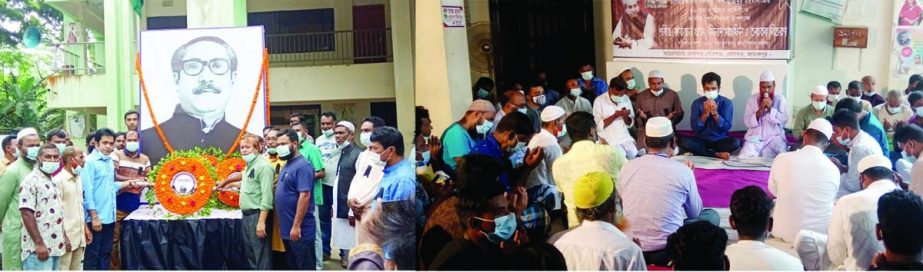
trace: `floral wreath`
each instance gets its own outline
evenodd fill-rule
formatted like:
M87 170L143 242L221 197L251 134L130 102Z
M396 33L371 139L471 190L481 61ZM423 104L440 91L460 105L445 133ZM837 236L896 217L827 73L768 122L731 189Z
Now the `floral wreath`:
M201 212L202 208L209 204L215 184L215 170L203 157L193 152L175 152L162 160L160 164L151 172L151 180L154 180L154 194L164 208L169 211L181 215L191 215ZM180 179L191 179L195 183L194 190L185 195L176 192L174 185Z
M220 179L229 177L231 174L243 171L246 165L246 161L239 157L228 157L217 164L216 168L217 174ZM217 199L230 207L239 208L240 195L239 191L217 191L216 194Z

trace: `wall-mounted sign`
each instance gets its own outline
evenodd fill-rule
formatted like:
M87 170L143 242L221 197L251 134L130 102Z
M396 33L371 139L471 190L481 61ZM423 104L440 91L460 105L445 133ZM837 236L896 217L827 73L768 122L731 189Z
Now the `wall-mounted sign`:
M868 36L868 27L835 27L833 32L834 36L833 47L855 48L867 48Z
M801 11L805 13L811 14L827 20L835 24L839 24L842 20L846 7L846 0L804 0Z
M443 21L444 27L451 28L460 27L466 27L466 23L464 11L462 6L442 6L442 11Z

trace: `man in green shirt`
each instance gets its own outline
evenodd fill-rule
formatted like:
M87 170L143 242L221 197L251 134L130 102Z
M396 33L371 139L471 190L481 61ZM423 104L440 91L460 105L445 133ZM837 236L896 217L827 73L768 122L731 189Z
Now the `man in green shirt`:
M320 149L311 142L306 140L309 138L306 128L307 126L303 119L299 122L294 124L291 128L299 134L300 148L299 153L308 160L314 168L315 173L314 192L322 192L322 181L325 177L323 158ZM322 242L322 232L320 228L320 224L315 224L316 228L315 250L317 266L316 268L319 270L323 269ZM316 206L320 206L324 203L323 194L313 194ZM319 212L315 208L315 222L320 222Z
M451 169L455 169L463 156L468 154L477 141L474 137L479 134L487 134L492 128L497 111L490 102L483 100L475 100L471 104L463 117L458 121L450 125L444 132L441 137L443 146L443 162Z
M272 227L268 217L273 208L274 185L273 180L275 173L268 159L258 154L261 149L260 139L256 136L248 135L240 143L240 150L242 157L247 163L247 167L242 170L242 180L239 185L240 191L240 207L243 214L242 221L244 226L242 230L245 243L244 251L248 267L258 270L272 270L271 237L268 237Z
M835 108L827 104L827 99L828 91L826 87L820 85L815 87L810 94L811 104L799 110L795 116L795 122L793 126L793 135L801 139L802 133L806 130L808 125L815 119L820 118L824 118L832 116Z
M37 159L41 143L37 131L32 128L25 128L17 134L21 157L8 167L0 177L0 221L2 221L2 242L3 248L2 269L6 271L13 270L22 270L21 248L22 222L21 214L19 210L19 188L22 181L28 174L32 172Z

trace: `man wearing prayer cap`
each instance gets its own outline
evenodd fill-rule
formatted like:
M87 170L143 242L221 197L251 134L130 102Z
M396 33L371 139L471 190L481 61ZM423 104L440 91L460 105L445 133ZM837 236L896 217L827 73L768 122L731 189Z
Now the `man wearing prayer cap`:
M880 154L866 156L858 163L862 190L845 196L836 201L827 234L823 234L808 230L801 230L793 244L807 270L864 270L869 267L877 253L884 251L884 247L878 239L876 226L878 222L877 213L879 198L889 192L900 189L893 179L892 164L890 159ZM826 251L826 255L819 253Z
M465 114L461 119L448 127L443 133L441 138L443 146L443 160L450 170L454 170L460 161L462 156L468 154L477 142L478 135L485 135L492 130L494 117L497 111L495 107L488 101L479 99L472 102Z
M580 226L565 232L558 233L549 240L564 256L568 268L574 270L646 270L646 265L641 248L636 244L618 228L621 220L621 203L619 194L615 189L613 177L604 172L590 172L578 179L573 187L574 202L576 206L576 213L582 221Z
M647 80L649 88L638 94L636 100L636 124L638 124L638 142L640 146L645 147L644 142L645 132L644 128L646 123L649 118L658 117L665 117L671 120L674 127L683 120L684 115L682 103L677 92L665 86L664 79L664 74L658 70L652 70L649 74Z
M667 237L684 224L700 221L705 221L717 226L720 220L716 211L702 208L702 202L691 167L672 159L675 142L672 122L664 117L653 117L647 121L645 132L646 136L647 154L628 162L620 171L618 190L621 194L624 208L624 216L633 227L627 230L628 236L639 239L646 263L665 266L671 257L666 249Z
M542 127L540 132L532 137L528 144L528 148L533 150L539 148L543 149L545 156L544 158L531 173L526 184L526 189L531 203L541 203L548 212L557 211L561 209L560 201L561 197L555 186L556 184L552 176L552 163L564 154L558 140L563 138L567 132L564 121L567 116L563 108L554 105L545 107L541 114Z
M801 138L803 133L814 119L821 118L826 118L833 115L835 107L827 104L828 89L825 86L819 85L813 88L809 96L811 103L802 108L796 113L792 133L797 137Z
M785 152L787 148L784 127L789 118L785 98L780 94L775 93L775 79L773 73L765 70L760 76L759 87L759 92L751 96L747 103L744 118L744 122L748 129L745 137L745 141L738 158L752 158L756 157L775 158L777 154Z
M780 154L774 159L769 176L769 190L776 198L776 206L773 212L774 223L772 233L776 237L780 238L789 243L794 241L798 231L804 229L822 233L828 229L834 203L840 184L840 172L823 151L828 147L833 136L833 128L830 122L823 118L817 118L810 122L808 126L798 136L802 138L803 145L799 150Z
M7 271L12 270L22 270L21 248L22 234L22 220L19 208L20 200L20 184L33 170L38 157L41 143L37 129L32 128L25 128L17 134L20 157L6 169L0 176L0 220L3 226L2 240L3 250L2 268Z
M356 234L354 218L349 215L348 194L351 183L357 171L356 166L356 162L362 151L353 144L355 128L354 124L348 121L339 121L334 128L334 134L337 146L340 151L337 173L333 191L335 198L333 199L334 205L332 225L332 235L331 246L340 249L340 256L342 261L348 256L349 250L355 246L356 242L355 236ZM349 224L352 220L353 224Z

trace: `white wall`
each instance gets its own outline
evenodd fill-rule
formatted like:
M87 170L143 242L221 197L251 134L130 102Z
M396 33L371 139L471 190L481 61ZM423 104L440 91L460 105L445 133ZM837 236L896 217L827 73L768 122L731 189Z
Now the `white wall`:
M289 102L293 103L341 100L369 99L391 99L395 98L393 63L376 63L374 64L346 65L328 66L292 67L270 67L270 98L272 103L281 102Z

